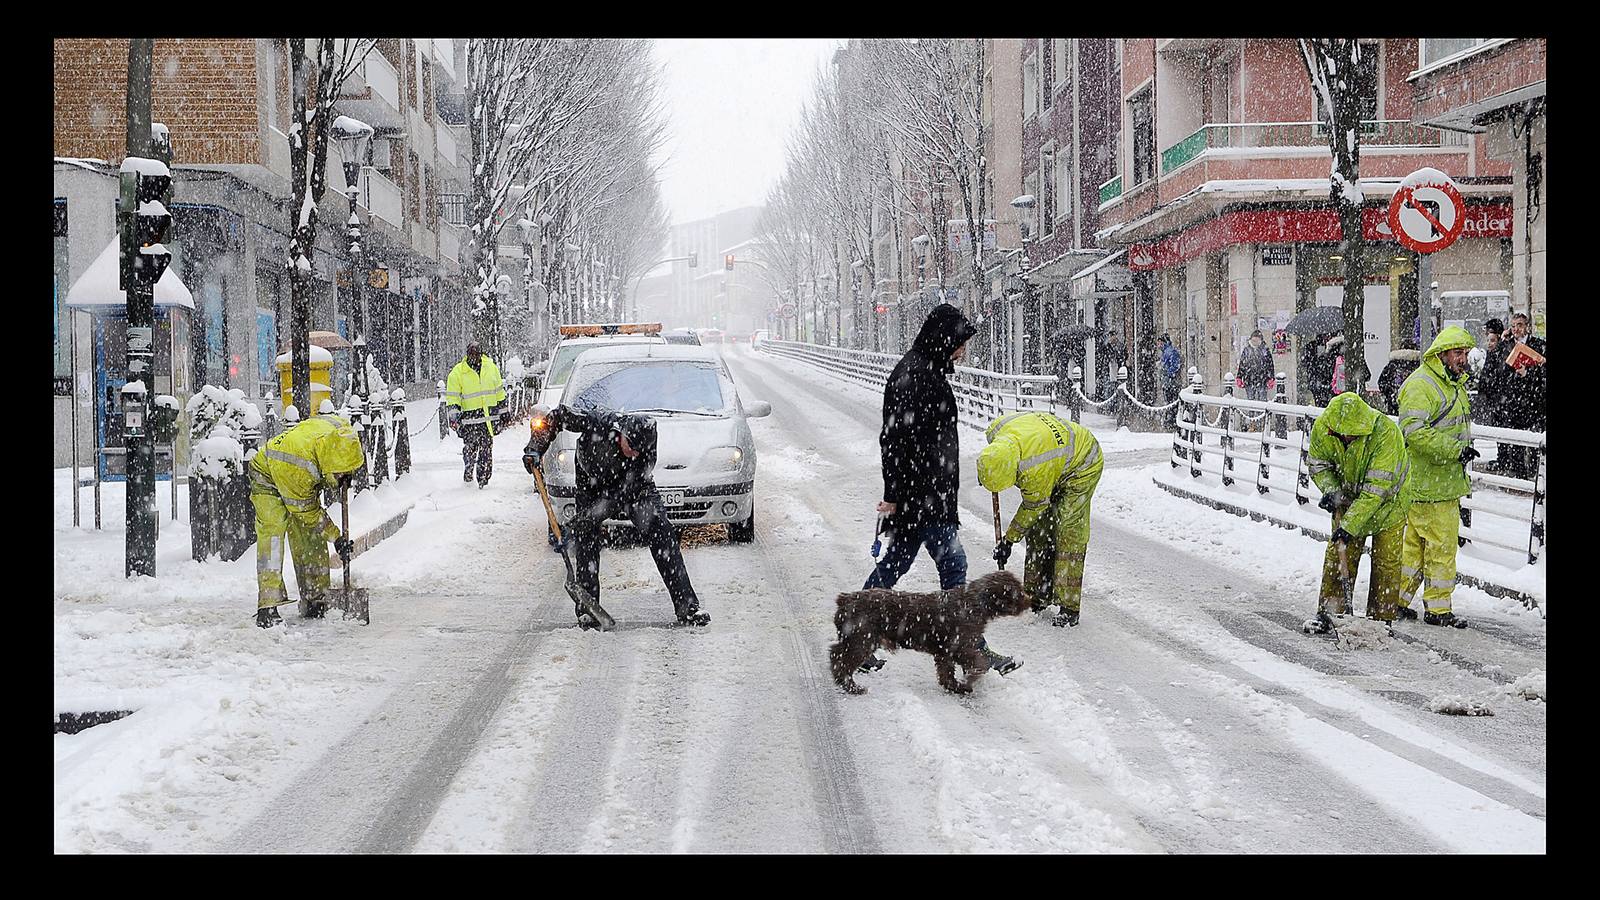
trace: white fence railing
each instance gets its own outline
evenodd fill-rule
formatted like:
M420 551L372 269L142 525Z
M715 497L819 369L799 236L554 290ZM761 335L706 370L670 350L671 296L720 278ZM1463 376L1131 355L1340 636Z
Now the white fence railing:
M958 366L949 380L957 401L960 421L982 429L999 416L1011 411L1037 409L1056 412L1055 393L1057 379L1053 376L1014 375ZM760 344L761 349L772 354L802 361L839 376L879 389L883 387L889 375L900 359L899 355L797 342L766 340Z
M1311 480L1307 466L1309 438L1313 422L1324 408L1289 404L1282 401L1255 401L1231 396L1232 373L1223 376L1228 387L1224 396L1201 394L1197 376L1191 375L1191 386L1180 392L1171 463L1174 468L1186 467L1195 479L1206 473L1220 476L1225 486L1242 478L1252 480L1259 494L1276 492L1294 497L1302 505L1322 497ZM1471 430L1474 443L1497 442L1503 446L1535 448L1537 459L1535 475L1531 480L1481 472L1469 464L1468 475L1474 491L1461 501L1469 522L1476 513L1477 524L1464 524L1460 535L1469 541L1526 555L1529 564L1537 561L1545 546L1546 440L1545 433L1474 425ZM1215 437L1208 446L1207 435Z

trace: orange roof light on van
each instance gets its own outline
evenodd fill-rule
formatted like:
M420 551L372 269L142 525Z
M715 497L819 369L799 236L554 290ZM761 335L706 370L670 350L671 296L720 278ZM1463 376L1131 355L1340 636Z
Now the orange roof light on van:
M561 337L600 336L622 334L659 334L662 329L661 323L628 323L565 325L558 326Z

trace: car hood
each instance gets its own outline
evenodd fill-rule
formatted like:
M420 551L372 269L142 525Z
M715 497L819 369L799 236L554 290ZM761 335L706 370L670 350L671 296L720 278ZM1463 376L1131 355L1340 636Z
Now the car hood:
M739 446L738 420L734 417L716 418L688 415L654 417L658 427L658 453L656 469L658 473L671 467L694 468L701 462L707 450L717 446Z

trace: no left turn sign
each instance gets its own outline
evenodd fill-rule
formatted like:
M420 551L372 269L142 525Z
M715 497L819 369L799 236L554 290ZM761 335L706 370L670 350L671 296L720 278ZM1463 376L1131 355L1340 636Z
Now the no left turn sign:
M1388 224L1395 237L1403 246L1420 253L1432 253L1445 249L1457 240L1463 232L1466 220L1464 202L1452 179L1433 168L1424 168L1406 177L1392 198L1388 213Z

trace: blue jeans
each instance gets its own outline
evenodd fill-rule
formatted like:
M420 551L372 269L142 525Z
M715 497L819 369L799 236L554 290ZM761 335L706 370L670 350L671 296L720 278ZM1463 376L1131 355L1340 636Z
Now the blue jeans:
M921 547L925 544L939 571L941 588L945 590L965 584L967 569L966 556L959 540L959 524L927 524L911 532L896 533L862 589L883 588L892 589L913 563Z

